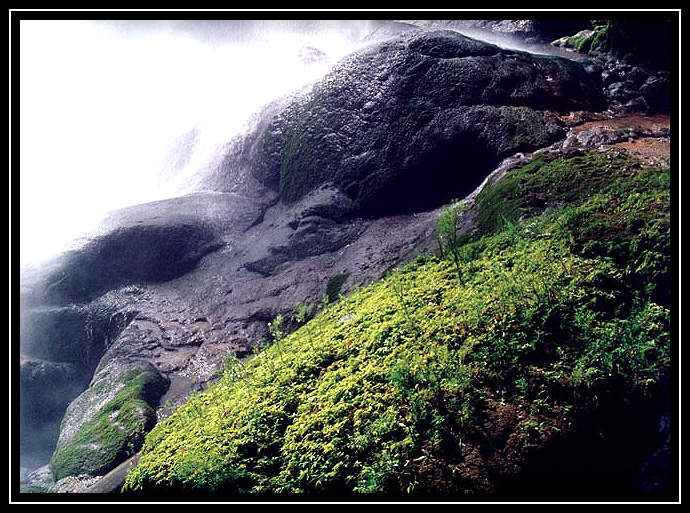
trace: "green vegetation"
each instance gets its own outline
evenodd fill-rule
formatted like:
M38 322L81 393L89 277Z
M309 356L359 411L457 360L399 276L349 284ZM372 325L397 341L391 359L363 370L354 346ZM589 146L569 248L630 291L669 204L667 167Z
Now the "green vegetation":
M297 201L314 189L323 177L314 170L320 168L319 152L323 150L322 146L329 143L324 141L318 121L323 100L319 94L315 93L313 97L303 106L286 132L286 137L280 171L279 189L283 200L289 203Z
M342 273L333 276L330 278L327 284L325 295L323 299L324 305L327 305L337 300L339 297L342 287L347 279L349 275L348 273Z
M584 53L588 53L591 47L592 43L596 36L597 36L598 32L594 32L592 33L584 33L586 34L579 33L575 35L568 38L567 42L568 46L575 49L576 51Z
M463 237L459 233L458 221L463 212L467 211L469 207L464 203L459 200L453 200L451 203L443 208L437 222L437 238L440 254L442 258L447 257L451 258L455 265L457 275L460 284L462 284L462 271L460 263L463 254L464 254L461 240Z
M123 385L115 396L90 420L81 426L76 434L65 444L57 448L50 462L51 469L56 481L67 476L108 470L116 465L119 461L136 453L143 442L143 435L153 427L156 417L152 404L156 404L167 386L158 373L141 369L135 369L126 373L117 380ZM100 394L99 386L94 386L85 393Z
M589 35L573 36L568 39L568 44L573 48L583 53L595 54L599 52L607 52L631 65L641 65L663 70L669 70L671 65L672 48L671 44L673 27L670 19L655 19L651 18L642 20L591 20L593 32Z
M603 411L623 411L632 404L649 404L670 365L670 173L668 168L645 168L630 155L594 152L566 157L544 154L526 166L512 171L477 198L480 224L476 234L459 248L444 252L450 259L426 256L326 308L277 344L263 349L238 372L226 372L215 386L195 396L147 435L139 465L127 476L124 491L316 493L380 492L495 493L541 452L579 440L582 447L597 446L587 438L588 421ZM298 311L302 323L312 312Z
M513 170L497 183L483 190L478 196L479 209L478 230L481 235L490 234L500 231L524 218L539 214L544 210L546 202L553 207L583 202L613 182L628 179L633 171L640 166L636 158L626 153L610 153L593 151L565 157L558 153L542 153L534 157L532 161L521 168Z

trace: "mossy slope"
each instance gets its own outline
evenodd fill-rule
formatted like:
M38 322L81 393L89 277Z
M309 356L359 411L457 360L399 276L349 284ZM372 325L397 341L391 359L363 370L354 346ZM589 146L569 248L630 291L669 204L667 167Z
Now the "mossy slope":
M670 368L670 169L646 168L628 155L596 152L568 157L545 155L508 175L479 199L481 228L461 249L460 273L451 262L427 256L326 309L308 323L242 365L230 361L219 384L199 394L148 433L139 465L128 476L124 491L221 493L264 492L499 494L521 492L540 499L552 492L577 492L578 501L589 492L627 490L641 456L640 440L660 413L658 396ZM536 207L525 192L543 195Z

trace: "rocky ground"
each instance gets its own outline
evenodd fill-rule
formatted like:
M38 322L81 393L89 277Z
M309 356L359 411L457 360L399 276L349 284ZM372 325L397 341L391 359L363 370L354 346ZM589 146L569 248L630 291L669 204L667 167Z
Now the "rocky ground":
M616 117L595 121L588 121L574 127L572 131L573 135L588 133L605 133L616 134L615 142L605 143L603 147L614 148L619 148L641 156L649 163L655 165L661 164L670 157L671 144L670 139L671 122L668 114L653 114L651 115L631 115L620 117Z
M342 293L354 286L363 286L379 277L389 266L406 261L423 251L435 251L435 224L439 214L439 208L421 214L392 216L360 223L356 238L334 251L280 264L270 280L265 280L236 262L230 270L222 253L209 255L196 270L174 281L154 288L142 287L110 292L107 300L136 312L134 319L121 333L102 359L101 366L113 355L131 354L151 361L162 373L171 378L171 386L161 400L158 416L163 418L185 400L191 390L201 390L214 379L219 363L230 354L248 355L257 341L268 340L267 323L280 313L289 319L297 303L310 301L324 293L329 279L338 274L348 275ZM567 137L550 149L558 151L575 147L596 145L604 151L622 149L644 156L650 163L661 163L670 157L669 116L627 116L583 122L572 127ZM104 484L97 477L86 475L68 478L59 482L55 490L60 492L103 491ZM509 157L498 169L501 173L529 160L528 155ZM48 479L44 468L26 480L35 483ZM116 476L123 472L116 468L103 482L121 483ZM273 207L282 213L268 212L267 220L281 218L285 207ZM216 298L211 311L201 307L211 295ZM202 274L209 278L200 281ZM399 236L390 238L392 232Z

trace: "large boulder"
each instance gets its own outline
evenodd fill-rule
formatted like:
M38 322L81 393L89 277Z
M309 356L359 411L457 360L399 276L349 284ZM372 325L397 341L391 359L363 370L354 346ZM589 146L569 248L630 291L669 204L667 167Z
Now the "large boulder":
M512 153L542 147L564 135L563 125L556 114L577 110L597 110L604 105L598 77L587 72L579 63L567 59L508 50L449 31L406 33L387 42L371 46L344 59L308 92L268 112L234 160L230 159L213 181L220 188L237 170L249 167L251 174L263 184L278 191L282 200L291 204L325 183L331 183L354 201L360 214L379 215L426 210L472 191L501 159Z
M73 475L103 475L137 452L143 443L145 433L152 428L156 421L155 409L170 383L150 363L124 360L112 360L96 372L90 387L71 403L62 422L60 434L50 465L56 480Z
M21 454L29 467L34 460L46 459L54 448L61 420L69 403L87 387L95 369L108 346L117 338L122 330L131 320L133 311L118 311L110 306L101 304L82 305L25 307L20 312L20 340L21 358L19 378L19 415Z
M261 191L248 194L201 192L130 207L113 212L92 232L74 243L74 247L49 262L42 277L34 279L35 284L26 299L27 305L67 305L92 301L106 292L122 286L165 282L181 276L193 269L204 256L223 247L259 219L268 200Z
M501 39L508 38L513 42L522 46L526 44L540 44L547 43L565 34L571 34L591 26L591 21L587 19L544 19L536 20L411 20L415 26L431 29L454 29L469 35L480 34L491 39Z
M85 247L66 255L63 266L48 279L47 292L50 301L59 304L88 301L111 289L124 285L150 281L167 281L188 272L208 252L217 248L218 242L210 225L198 222L186 222L170 225L144 224L120 228L94 239Z
M50 306L28 307L22 310L20 317L20 331L21 349L23 353L43 360L70 364L82 374L91 374L96 367L108 344L115 339L131 319L131 314L116 311L112 308L101 304L79 305L73 304L64 306Z

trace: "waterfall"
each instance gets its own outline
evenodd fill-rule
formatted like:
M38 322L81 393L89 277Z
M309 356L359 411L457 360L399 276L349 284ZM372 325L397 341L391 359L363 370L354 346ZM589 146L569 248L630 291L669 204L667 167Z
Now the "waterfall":
M268 103L310 83L326 73L335 62L361 45L369 25L360 21L245 21L241 20L175 21L137 20L128 21L22 20L20 24L19 49L20 168L19 173L19 245L20 287L30 292L32 278L42 273L51 259L94 230L110 211L194 192L198 176L221 160L226 144L249 127L251 117ZM55 383L56 397L23 396L21 465L34 468L45 463L54 447L60 416L69 401L86 386L80 376L93 367L109 337L121 328L120 318L82 319L80 309L59 308L46 314L20 306L22 334L22 372L38 374ZM42 336L58 338L59 327L85 351L84 362L55 363L41 360L69 360L63 353L31 354L32 343L50 345Z
M22 20L20 27L20 96L19 251L21 267L39 266L42 261L65 249L69 243L95 227L108 211L192 192L193 177L216 159L219 146L244 130L249 117L266 103L318 78L338 59L353 50L366 32L365 22L211 20L207 21L112 21Z

